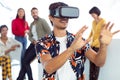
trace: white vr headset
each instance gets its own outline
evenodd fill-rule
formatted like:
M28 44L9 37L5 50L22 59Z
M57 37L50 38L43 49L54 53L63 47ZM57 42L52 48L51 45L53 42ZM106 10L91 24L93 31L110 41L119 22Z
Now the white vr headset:
M79 9L76 7L62 6L54 10L51 10L50 13L52 16L60 18L78 18L79 16Z

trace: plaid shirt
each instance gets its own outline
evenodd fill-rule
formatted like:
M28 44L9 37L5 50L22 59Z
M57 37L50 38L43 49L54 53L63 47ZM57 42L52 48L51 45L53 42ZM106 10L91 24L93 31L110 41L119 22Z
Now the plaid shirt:
M45 54L50 54L53 58L58 55L59 55L60 48L60 44L56 39L53 32L49 35L44 36L46 37L41 38L36 46L38 59L40 59L40 55L41 56ZM84 68L85 58L86 60L85 53L90 47L90 46L91 45L87 44L80 49L75 51L73 55L71 56L70 61L71 66L75 74L76 74L77 80L81 80L80 79L83 75ZM43 80L55 80L55 76L56 72L55 72L51 74L49 74L44 70L43 76ZM71 44L73 41L75 37L76 36L68 32L67 33L67 40L66 47L68 48Z

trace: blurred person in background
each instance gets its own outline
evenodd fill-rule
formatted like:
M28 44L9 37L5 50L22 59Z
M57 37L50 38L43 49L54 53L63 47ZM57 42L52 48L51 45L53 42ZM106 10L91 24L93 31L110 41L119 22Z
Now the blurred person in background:
M29 29L28 22L26 20L25 14L25 10L23 8L19 8L17 12L16 18L13 20L12 21L12 32L15 36L15 39L19 41L20 43L21 41L22 46L23 50L22 48L21 58L21 62L22 64L22 60L24 56L25 50L26 52L27 40L27 34L29 33Z
M0 28L0 35L1 33L0 40L0 66L2 66L2 80L6 80L8 76L9 80L12 80L11 69L11 60L9 54L11 52L15 50L16 50L17 47L21 47L20 46L19 42L14 39L8 37L7 35L8 31L8 27L5 25L1 25Z
M94 51L98 52L100 47L100 41L99 40L101 31L106 23L105 19L100 17L101 13L100 9L97 7L96 6L92 7L89 11L89 13L93 18L94 19L92 23L92 28L90 33L89 38L91 38L91 44L90 42L91 47ZM101 68L97 66L92 62L90 60L90 65L89 76L89 80L98 80L100 69Z
M31 14L34 20L31 24L30 27L29 35L29 39L31 43L27 49L25 53L25 55L23 61L25 62L22 63L23 67L21 69L18 77L17 80L23 80L23 76L24 78L26 71L28 75L28 79L30 80L33 80L31 67L30 64L35 58L36 56L35 46L37 42L38 39L46 35L46 34L50 34L51 32L51 30L46 20L42 18L41 19L38 15L38 9L35 7L34 6L31 10ZM42 66L38 66L41 67L42 69Z

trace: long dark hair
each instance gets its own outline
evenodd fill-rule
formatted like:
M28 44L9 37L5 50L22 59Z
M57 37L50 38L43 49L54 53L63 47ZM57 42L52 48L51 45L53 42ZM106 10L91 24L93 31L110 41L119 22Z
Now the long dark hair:
M19 8L17 12L16 19L19 18L18 12L19 10L23 10L24 12L23 20L26 20L25 15L25 10L23 8Z

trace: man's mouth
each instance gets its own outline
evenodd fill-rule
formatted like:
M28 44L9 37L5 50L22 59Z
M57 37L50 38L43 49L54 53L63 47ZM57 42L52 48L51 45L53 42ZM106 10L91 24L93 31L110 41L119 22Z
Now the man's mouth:
M61 23L68 23L68 20L60 20Z

